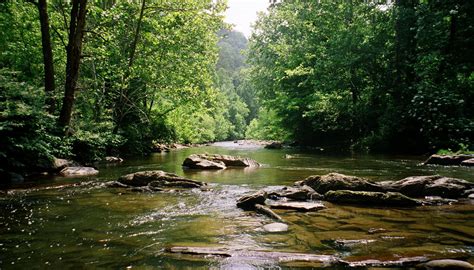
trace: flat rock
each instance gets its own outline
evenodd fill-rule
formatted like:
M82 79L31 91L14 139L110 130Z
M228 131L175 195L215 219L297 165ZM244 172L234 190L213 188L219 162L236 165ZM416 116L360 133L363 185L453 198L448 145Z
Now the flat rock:
M283 223L271 223L263 226L263 229L267 232L284 232L288 231L288 225Z
M465 197L465 191L473 188L474 184L464 180L460 179L445 177L437 175L431 176L416 176L410 177L397 181L393 181L385 182L384 185L386 188L403 194L412 197L439 196L445 198L456 198Z
M349 176L337 173L330 173L325 175L319 176L310 176L303 180L294 184L299 185L306 185L310 187L320 194L323 194L331 190L341 190L364 191L384 191L383 187L376 183L369 181L365 179L353 176Z
M474 158L470 158L472 159L468 159L461 162L461 165L464 166L473 167L474 165Z
M410 198L400 193L392 192L384 193L380 192L358 191L344 190L340 190L336 191L328 191L325 195L325 200L335 203L359 204L362 205L387 206L397 206L401 207L416 206L421 205L420 201Z
M169 173L159 170L152 171L144 171L128 174L120 177L117 181L128 186L133 186L137 187L142 186L147 186L149 185L154 188L165 187L170 187L193 188L198 188L206 185L205 183L181 177L175 174Z
M473 155L442 155L434 154L429 157L423 164L426 165L435 165L456 166L461 165L462 162L466 160L473 159L474 159Z
M343 264L338 257L330 255L322 255L302 253L281 252L246 250L234 250L226 248L198 247L186 247L176 246L168 249L168 252L193 255L200 255L204 257L211 256L217 256L231 258L235 258L236 260L251 261L258 261L279 263L286 262L300 262L298 261L306 262L321 263L324 265L338 265Z
M280 209L293 210L306 212L307 211L317 211L326 208L322 203L314 202L306 202L286 201L272 201L268 203L268 206L275 209Z
M442 259L440 260L434 260L421 264L416 267L420 269L435 270L470 270L474 269L473 265L467 262L458 260L448 259Z
M397 260L378 260L374 259L358 261L348 262L347 263L349 267L358 269L360 268L364 269L368 267L391 267L389 268L396 267L411 267L417 265L422 262L428 261L428 258L423 256L418 256L416 257L411 257L401 258Z
M96 175L100 172L99 171L92 167L67 167L62 170L61 170L59 174L63 176L69 177L76 176L91 176Z
M264 191L259 191L249 195L246 195L238 199L237 204L238 207L246 210L255 209L255 205L258 204L262 205L264 204L267 197L267 193Z

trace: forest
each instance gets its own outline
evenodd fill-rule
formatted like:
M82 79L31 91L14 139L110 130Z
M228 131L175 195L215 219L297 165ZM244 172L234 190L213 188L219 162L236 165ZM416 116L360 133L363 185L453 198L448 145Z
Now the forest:
M26 172L55 157L71 158L80 162L91 162L108 155L148 155L156 143L199 143L243 139L279 140L294 145L320 147L341 151L424 154L445 149L468 152L473 150L474 116L474 2L455 0L399 0L387 3L367 1L312 1L294 0L272 1L268 11L260 15L249 40L224 22L225 0L90 1L86 0L58 1L35 0L25 1L0 1L0 171L5 172Z

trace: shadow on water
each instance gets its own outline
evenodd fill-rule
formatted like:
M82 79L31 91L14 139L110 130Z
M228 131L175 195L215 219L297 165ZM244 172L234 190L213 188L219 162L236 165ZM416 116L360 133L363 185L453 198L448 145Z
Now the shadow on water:
M244 147L220 145L185 149L163 154L155 154L147 158L129 160L118 166L100 168L100 175L92 178L43 178L37 186L50 188L19 190L0 196L0 269L77 267L92 268L123 268L131 266L138 268L158 267L170 269L181 269L191 267L195 269L259 269L263 268L286 269L297 267L317 269L319 265L304 263L281 264L275 261L240 258L222 258L169 254L165 250L171 246L225 247L229 249L279 251L334 255L350 261L371 259L392 260L405 257L424 256L431 258L458 258L474 262L474 206L472 201L454 205L408 209L360 207L326 204L328 208L314 213L302 213L277 210L289 226L289 231L281 233L266 233L261 227L273 221L263 216L235 208L235 201L242 195L265 186L277 186L288 185L309 175L336 172L366 177L376 180L391 180L413 175L439 174L474 181L472 169L418 166L422 159L417 157L351 156L334 156L291 149L267 150L260 147ZM124 174L142 170L164 170L211 183L210 191L193 190L184 192L160 193L138 193L123 189L107 188L102 184ZM181 162L190 154L202 152L247 156L262 163L263 167L256 169L229 169L218 171L199 171L182 169ZM76 186L60 186L72 183L83 183Z

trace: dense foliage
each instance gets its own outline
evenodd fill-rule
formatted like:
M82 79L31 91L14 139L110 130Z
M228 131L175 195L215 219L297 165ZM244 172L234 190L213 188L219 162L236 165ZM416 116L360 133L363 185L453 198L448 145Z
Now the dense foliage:
M219 76L216 67L219 55L218 41L223 38L219 31L225 27L223 21L224 1L200 0L170 1L97 1L74 0L69 2L57 1L1 1L0 6L0 26L1 110L1 129L2 149L1 154L3 170L17 171L38 163L40 158L28 154L33 153L47 160L55 156L72 158L84 162L91 162L109 154L143 154L149 152L154 142L202 142L242 137L245 130L248 109L236 93L232 79L237 76L227 74ZM44 47L49 43L53 60L55 88L45 89L45 73L47 60ZM239 67L231 66L225 69L231 73ZM40 16L40 10L47 12L47 18ZM48 27L49 33L45 34L43 25ZM55 103L50 107L47 98ZM241 43L246 44L246 39L242 36ZM220 62L228 61L220 56ZM86 14L82 22L81 14Z
M114 1L90 1L84 0L58 1L33 0L29 1L0 1L0 14L0 172L32 170L51 161L54 155L89 163L111 154L147 154L156 142L174 142L193 143L246 138L290 140L305 144L369 151L392 151L423 152L441 149L471 151L474 131L474 34L474 3L459 0L437 1L400 0L390 5L364 1L310 1L294 0L272 1L268 12L260 16L249 44L242 34L231 30L222 20L226 5L224 0Z
M285 0L274 4L266 15L260 17L251 40L249 56L250 68L250 81L259 94L263 107L259 118L252 123L249 132L259 137L274 137L277 133L305 144L335 146L366 150L422 152L443 148L457 149L461 145L471 145L474 133L474 40L474 3L467 1L423 1L401 0L389 6L370 1L313 1Z

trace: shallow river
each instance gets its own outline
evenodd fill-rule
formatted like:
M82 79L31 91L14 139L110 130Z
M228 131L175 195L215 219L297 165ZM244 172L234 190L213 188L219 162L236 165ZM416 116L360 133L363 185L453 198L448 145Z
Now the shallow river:
M423 256L430 258L460 258L474 263L474 202L470 201L448 206L419 207L410 209L361 207L335 205L325 202L326 209L311 213L276 211L289 223L289 231L282 233L265 233L261 226L273 222L268 218L235 208L235 202L241 195L263 187L289 185L310 175L335 172L366 177L373 180L397 180L407 176L439 174L474 181L474 169L456 167L418 166L422 159L415 157L377 156L330 156L322 152L306 152L288 149L270 150L231 143L221 143L213 146L185 149L134 160L129 160L118 166L101 168L98 177L41 179L38 185L43 188L19 190L0 196L0 269L76 268L191 269L257 269L261 268L282 269L305 265L278 264L268 260L222 259L170 254L165 250L172 246L224 247L234 249L297 252L316 254L335 255L349 261L372 259L393 260L406 257ZM107 188L100 184L117 178L121 175L138 171L156 169L176 173L186 177L211 183L212 190L206 191L195 190L175 193L139 193L121 189ZM221 171L184 171L180 164L188 154L203 152L248 156L265 165L257 169L228 169ZM81 186L61 188L44 188L63 184L81 182Z

